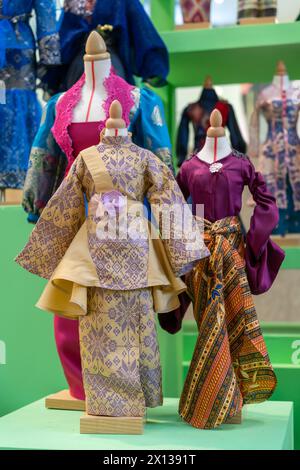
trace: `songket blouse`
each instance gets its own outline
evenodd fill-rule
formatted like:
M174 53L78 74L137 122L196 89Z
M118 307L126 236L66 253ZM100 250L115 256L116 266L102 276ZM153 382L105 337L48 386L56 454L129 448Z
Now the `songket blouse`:
M154 309L160 313L174 311L179 305L177 296L186 288L179 277L191 270L194 262L209 255L195 221L171 172L154 154L133 144L130 137L103 137L100 145L91 147L82 151L73 164L71 170L45 208L24 249L17 258L17 262L30 272L50 280L39 303L40 308L64 315L74 317L86 314L86 288L94 286L115 290L129 290L148 287L153 287ZM169 236L151 237L156 225L152 225L143 211L143 198L147 198L152 207L161 206L183 208L187 224L195 237L194 243L184 231L178 238L178 227L171 217ZM114 222L113 214L122 214L124 206L128 210L127 217L130 230L137 228L136 234L127 231L116 237L105 236L107 224L111 227ZM164 234L164 221L158 216L157 221L159 233ZM85 213L84 194L88 202L88 218Z
M267 190L265 182L261 174L257 172L247 156L233 150L228 156L211 165L200 159L195 155L183 164L177 177L177 181L185 197L192 197L193 214L197 212L197 205L202 205L204 218L212 222L231 216L239 215L242 205L242 195L244 187L248 186L256 205L250 223L250 228L245 238L245 254L246 270L250 288L253 294L260 294L266 292L271 286L277 274L284 257L284 251L269 238L278 221L278 211L275 199Z

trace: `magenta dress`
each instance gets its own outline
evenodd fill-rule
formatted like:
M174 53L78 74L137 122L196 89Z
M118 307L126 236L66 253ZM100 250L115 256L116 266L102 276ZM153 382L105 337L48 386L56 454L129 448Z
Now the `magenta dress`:
M267 192L266 185L262 175L256 171L248 157L234 150L231 154L217 162L222 167L217 171L213 171L217 168L201 160L195 155L183 164L177 177L177 181L186 199L191 195L193 207L193 213L196 214L196 204L204 205L204 218L212 222L231 216L238 216L242 206L242 195L244 187L248 186L256 205L250 223L250 228L246 236L245 256L247 277L252 294L260 294L266 292L271 286L275 279L284 258L284 251L269 238L278 221L278 211L275 199L271 194Z
M81 363L79 339L79 329L78 320L72 320L57 316L54 316L54 330L57 349L64 372L66 378L69 386L70 393L73 397L81 400L85 400L85 394L83 384ZM73 150L73 154L77 156L81 151L93 145L97 145L100 140L99 129L99 122L84 122L80 123L72 123L69 128L69 134L71 138Z

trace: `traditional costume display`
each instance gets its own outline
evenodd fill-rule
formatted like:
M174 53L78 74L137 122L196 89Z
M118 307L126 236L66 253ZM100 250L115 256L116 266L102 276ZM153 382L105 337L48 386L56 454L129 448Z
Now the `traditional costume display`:
M185 108L182 114L177 135L176 152L179 167L184 162L188 155L189 127L192 122L194 133L194 150L200 150L204 145L206 137L206 132L209 126L209 118L213 109L217 109L221 112L223 119L223 126L229 128L231 144L234 149L241 152L245 152L246 148L246 144L243 138L236 119L233 107L227 102L219 98L216 92L213 88L204 88L198 101L190 104Z
M190 270L197 260L209 255L197 228L196 222L170 170L151 152L135 145L129 136L108 137L103 136L99 145L83 150L73 163L70 171L44 209L26 247L17 258L17 262L27 270L49 280L37 306L68 318L79 318L80 345L87 414L117 416L144 416L145 406L153 407L162 404L161 373L155 323L154 312L169 312L179 307L178 296L186 287L179 277ZM157 217L155 227L144 214L144 196L156 208L185 208L185 219L190 229L196 236L194 242L183 233L179 236L175 218L168 219L170 230L164 237L163 219ZM116 226L116 237L107 236L107 226ZM122 221L125 213L129 230L121 233ZM162 235L153 239L149 236L153 231ZM86 218L84 195L88 203L88 214Z
M0 0L0 88L5 87L3 91L3 100L0 98L0 189L9 188L23 188L31 146L39 125L41 116L41 109L36 94L36 59L35 55L36 49L35 38L29 22L32 12L36 14L37 28L37 36L39 52L39 64L45 64L52 65L60 63L60 52L59 39L56 26L56 15L55 0Z
M260 402L270 397L276 385L276 378L270 362L255 310L251 293L260 294L267 291L271 286L277 274L285 253L269 237L278 221L278 212L274 196L268 193L262 176L256 172L248 157L233 150L228 156L210 165L195 155L183 164L177 178L178 183L185 197L192 197L194 214L197 210L197 203L204 206L204 238L211 253L210 257L199 262L186 279L189 294L193 301L194 315L198 329L198 338L180 401L179 412L183 419L195 427L208 429L217 427L239 413L243 404ZM238 216L241 211L243 186L248 186L256 203L249 230L244 241ZM163 317L162 326L172 333L180 328L180 316Z
M300 232L300 144L297 127L300 105L300 89L290 85L285 91L273 82L259 94L251 121L249 155L255 157L260 157L260 169L265 179L268 190L275 198L280 212L280 219L278 228L276 232L282 234ZM268 124L267 135L260 154L260 113L264 116Z

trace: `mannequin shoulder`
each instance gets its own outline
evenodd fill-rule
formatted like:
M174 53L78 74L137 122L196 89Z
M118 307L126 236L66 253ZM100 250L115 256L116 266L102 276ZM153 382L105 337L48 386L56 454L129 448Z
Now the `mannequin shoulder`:
M58 94L53 96L54 99L56 96L56 104L58 104L61 100L63 97L64 95L65 97L65 92Z
M235 158L240 159L242 159L244 161L249 161L247 162L251 163L249 157L247 155L240 152L234 149L232 150L232 154Z

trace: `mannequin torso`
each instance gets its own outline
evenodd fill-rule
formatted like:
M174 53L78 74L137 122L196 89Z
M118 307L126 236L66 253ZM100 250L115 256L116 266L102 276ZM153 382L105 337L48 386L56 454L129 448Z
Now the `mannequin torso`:
M232 151L231 147L226 136L221 137L207 137L204 146L201 150L197 155L199 159L207 163L211 164L219 160L228 156Z
M101 105L107 97L107 93L104 84L104 80L109 76L111 67L111 61L109 58L104 60L92 61L86 61L84 65L86 80L82 90L81 99L73 111L73 117L72 122L93 122L105 119L105 114L102 106Z
M291 84L288 75L275 75L273 78L273 85L278 89L279 93L282 91L286 91L290 88Z
M91 61L84 62L84 67L86 79L81 92L81 99L73 110L73 116L72 121L73 123L92 122L98 122L101 120L105 119L105 114L102 105L107 97L107 93L104 84L104 80L109 76L111 68L111 62L110 58L105 60ZM59 98L56 105L59 103L64 94L64 92Z
M128 131L127 128L121 129L123 128L117 128L115 129L105 129L105 131L104 135L108 137L117 136L123 136L123 137L128 135Z

